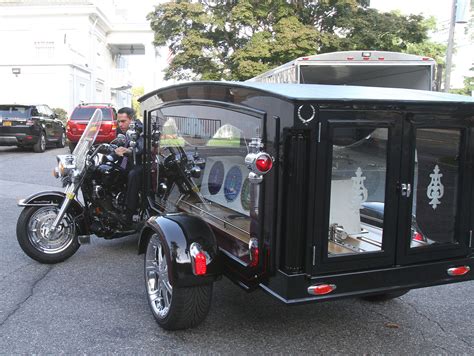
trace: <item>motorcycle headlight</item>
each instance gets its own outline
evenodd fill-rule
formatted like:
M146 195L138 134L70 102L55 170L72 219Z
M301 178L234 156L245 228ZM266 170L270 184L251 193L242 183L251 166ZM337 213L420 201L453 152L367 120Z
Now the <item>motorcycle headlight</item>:
M66 170L64 165L61 161L58 165L58 170L61 177L64 177L66 172Z
M57 166L58 167L55 167L53 171L53 175L55 178L59 178L64 177L66 173L66 169L63 163L61 162L59 162Z
M66 176L75 169L76 165L75 164L75 157L72 155L58 155L57 158L58 163L57 167L53 170L53 176L57 178L61 178Z

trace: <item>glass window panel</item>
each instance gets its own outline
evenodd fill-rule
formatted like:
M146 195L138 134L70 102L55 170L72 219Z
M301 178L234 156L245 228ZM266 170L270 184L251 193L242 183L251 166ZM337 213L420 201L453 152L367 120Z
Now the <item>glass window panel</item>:
M412 200L411 248L415 248L429 246L434 244L455 243L455 226L458 198L459 165L461 134L460 130L454 129L416 129L416 143L414 170L414 186Z
M333 256L382 251L382 246L384 219L385 188L387 165L387 150L388 128L351 128L335 128L333 139L329 230L328 255Z
M245 164L245 157L249 152L249 144L253 138L260 138L262 120L253 116L242 113L221 108L192 105L184 105L164 108L152 114L161 129L160 152L162 161L173 151L177 156L186 155L190 162L200 162L201 176L190 177L195 186L193 194L184 194L176 189L170 189L172 193L160 203L172 212L172 206L179 210L199 215L210 224L222 229L246 243L249 243L251 219L256 218L256 209L252 210L252 206L256 207L258 199L258 187L250 184L248 179L249 171Z

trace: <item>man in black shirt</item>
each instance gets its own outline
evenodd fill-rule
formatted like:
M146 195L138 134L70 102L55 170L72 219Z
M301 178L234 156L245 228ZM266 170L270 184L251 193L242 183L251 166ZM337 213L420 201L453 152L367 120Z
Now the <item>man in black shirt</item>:
M127 143L125 147L116 147L115 154L121 158L120 166L126 170L127 174L126 208L126 212L122 217L125 224L130 225L132 222L132 215L136 212L138 205L138 194L142 184L142 175L143 169L142 164L143 142L143 137L139 135L143 130L141 123L137 120L134 121L135 125L135 131L137 131L138 135L135 148L135 153L136 163L133 162L133 151L130 145L129 137L126 134L130 127L130 125L134 119L135 113L133 109L128 107L123 107L118 111L117 116L118 125L117 134L124 134L127 138Z

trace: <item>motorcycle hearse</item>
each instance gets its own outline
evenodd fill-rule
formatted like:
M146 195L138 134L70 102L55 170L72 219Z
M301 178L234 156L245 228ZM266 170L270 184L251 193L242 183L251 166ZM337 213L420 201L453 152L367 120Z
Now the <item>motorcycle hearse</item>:
M248 292L260 288L286 304L323 301L348 297L361 297L373 301L396 298L415 288L472 280L474 211L473 207L474 100L463 96L414 90L341 86L218 82L193 82L159 89L140 98L144 122L144 161L142 198L140 202L138 251L144 254L144 271L148 301L156 321L164 329L180 329L198 325L208 314L214 281L224 275ZM75 198L77 190L68 187L65 193L40 194L21 202L25 209L45 209L48 213L38 221L30 217L23 239L36 249L53 244L50 250L40 252L52 259L60 256L63 236L70 234L74 245L91 234L101 235L87 222L91 215L96 223L109 213L99 217L94 212L108 208L90 201L95 195L83 191L84 206ZM70 165L65 175L73 182L86 182L84 171L91 172L111 163L95 157L107 149L92 145L93 138ZM111 232L120 234L120 224L116 220Z

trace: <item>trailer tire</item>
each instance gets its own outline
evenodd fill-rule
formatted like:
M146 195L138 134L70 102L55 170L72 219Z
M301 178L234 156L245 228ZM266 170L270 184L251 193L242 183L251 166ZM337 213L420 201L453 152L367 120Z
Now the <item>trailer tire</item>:
M163 243L156 233L149 238L145 255L145 279L148 303L156 321L164 330L175 330L191 328L201 323L206 317L210 308L212 297L213 283L188 287L181 287L171 286L168 275L168 268L170 265L170 257Z
M386 293L372 295L361 297L363 300L371 302L383 302L397 298L398 298L406 294L410 291L408 288L407 290L403 290L394 292L390 292Z

